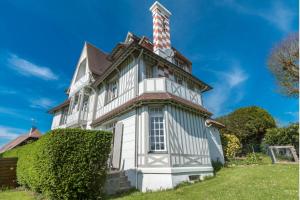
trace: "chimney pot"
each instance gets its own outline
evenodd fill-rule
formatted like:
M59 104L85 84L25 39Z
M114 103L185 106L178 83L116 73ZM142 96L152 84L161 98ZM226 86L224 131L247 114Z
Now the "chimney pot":
M150 11L152 12L153 22L153 43L154 49L153 49L155 53L169 60L171 60L173 55L173 52L171 48L170 34L169 19L170 15L171 17L171 12L167 10L164 6L157 1L150 7Z

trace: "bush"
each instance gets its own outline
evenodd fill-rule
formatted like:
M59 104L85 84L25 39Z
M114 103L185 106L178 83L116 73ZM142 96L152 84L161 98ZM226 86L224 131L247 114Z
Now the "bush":
M225 159L227 160L231 158L234 158L241 148L240 142L238 138L234 135L230 134L221 134L221 138L224 154Z
M268 129L264 138L263 143L265 145L293 145L298 152L299 146L299 124L297 123L293 123L295 124L290 124L289 126L281 128L276 128Z
M33 167L35 167L36 155L39 150L39 143L41 142L35 142L28 144L9 151L3 153L1 157L18 157L17 168L17 179L19 184L27 188L30 188L35 191L39 191L38 181L39 177L39 172Z
M245 162L246 160L246 164L250 165L251 164L257 164L261 163L262 160L260 156L259 155L259 154L252 152L254 153L251 153L247 154L246 158Z
M230 159L227 163L228 166L244 165L261 164L270 164L272 163L270 157L264 154L260 153L255 153L253 152L248 154L244 157L239 157Z
M50 199L102 199L107 167L107 161L110 151L112 135L108 132L76 129L56 129L42 136L38 141L7 153L3 156L16 156L19 158L17 166L17 177L20 184L38 192L41 192Z
M222 162L218 161L212 161L212 166L214 170L214 174L218 173L217 172L221 170L224 165Z
M255 106L247 107L238 109L228 115L218 118L218 120L226 126L224 129L221 129L221 133L226 134L233 134L239 138L242 148L242 153L246 154L253 151L253 149L257 151L260 150L259 148L265 133L268 128L272 128L276 127L275 121L269 113L263 109Z

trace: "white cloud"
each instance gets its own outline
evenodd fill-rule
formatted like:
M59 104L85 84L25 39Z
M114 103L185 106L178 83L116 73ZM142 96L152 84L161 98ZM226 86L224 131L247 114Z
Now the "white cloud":
M229 7L243 14L251 15L259 17L267 21L275 26L280 30L284 32L288 32L290 31L295 14L291 9L285 5L280 1L270 1L272 6L268 9L262 9L252 8L248 6L244 5L239 2L235 0L223 0L221 4Z
M206 107L216 115L220 115L228 111L228 109L233 103L237 103L241 101L244 96L244 92L243 83L248 79L248 75L242 70L238 62L232 62L230 70L226 71L215 71L209 70L217 75L217 81L213 85L214 89L206 96L204 102Z
M36 108L47 109L53 106L55 102L47 98L37 98L39 99L34 99L30 101L31 103L31 105L29 105L33 108Z
M8 56L7 60L9 67L10 67L19 73L26 76L32 76L40 78L46 80L54 80L58 79L58 76L53 73L51 69L47 68L48 67L39 66L25 59L21 58L14 54L9 53Z
M6 126L0 126L0 139L3 139L10 140L14 139L22 134L26 133L26 130L21 129L17 128L10 127Z

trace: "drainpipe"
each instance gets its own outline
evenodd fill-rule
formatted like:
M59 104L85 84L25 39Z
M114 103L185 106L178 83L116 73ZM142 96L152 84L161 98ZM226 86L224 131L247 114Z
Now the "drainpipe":
M135 130L135 159L136 177L136 188L138 188L138 145L139 123L139 115L138 117L139 111L138 113L139 108L136 108L136 116L135 123L136 121ZM142 55L144 50L142 49L139 54L137 58L137 67L135 75L136 76L135 81L135 96L138 96L139 94L139 75L140 63L140 59Z

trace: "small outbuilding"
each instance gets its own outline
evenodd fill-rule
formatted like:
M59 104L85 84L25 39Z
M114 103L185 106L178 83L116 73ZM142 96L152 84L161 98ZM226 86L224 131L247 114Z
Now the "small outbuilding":
M13 149L17 147L22 146L31 142L34 141L38 140L42 135L39 130L35 127L32 127L28 133L21 135L15 139L11 141L5 145L1 148L0 149L0 153L2 153L9 150Z

